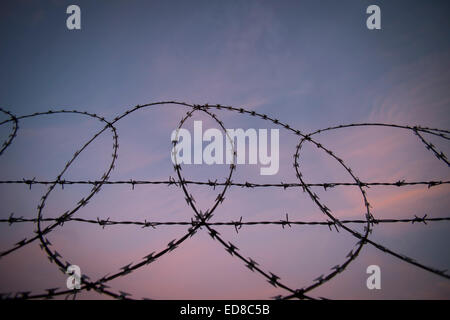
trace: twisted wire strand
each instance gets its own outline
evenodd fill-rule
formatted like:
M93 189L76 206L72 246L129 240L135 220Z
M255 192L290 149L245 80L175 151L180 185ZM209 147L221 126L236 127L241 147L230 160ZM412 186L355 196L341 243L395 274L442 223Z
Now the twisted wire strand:
M323 187L325 190L339 186L356 186L361 185L366 187L375 186L395 186L399 187L404 186L425 185L429 188L440 185L450 184L450 180L409 181L403 180L398 180L394 182L336 182L314 183L306 183L305 186L312 187ZM65 185L97 185L103 182L96 180L95 181L89 180L45 180L47 181L27 178L23 178L20 180L0 180L0 184L22 184L27 185L30 189L34 185L49 185L53 184L60 185L63 190ZM178 183L172 176L169 176L168 180L137 180L131 179L127 180L105 181L104 180L103 185L113 185L117 184L122 185L130 185L133 190L135 186L142 185L163 185L180 187ZM230 182L229 185L244 188L252 188L277 187L286 189L288 188L303 187L302 183L259 183L246 181L244 182ZM214 188L220 186L224 186L228 183L225 181L218 182L217 180L211 181L212 180L204 181L185 180L184 183L205 186L209 186Z
M290 220L287 213L286 218L277 220L248 221L244 221L242 216L240 220L232 221L204 222L204 223L192 220L190 221L158 221L136 220L112 220L108 217L102 219L98 217L96 219L76 218L69 217L64 219L56 218L42 218L41 222L57 222L63 224L67 222L74 222L94 224L103 228L108 226L123 225L135 225L144 228L150 228L154 229L160 226L193 226L197 225L224 226L231 226L237 228L237 233L242 226L273 225L289 226L296 225L314 225L333 226L338 224L330 220L324 221L312 221ZM446 217L430 217L426 214L422 217L414 215L414 218L390 219L375 219L370 220L371 223L376 224L407 223L422 223L442 221L450 221L450 216ZM6 223L10 225L17 223L37 223L38 218L30 218L16 217L12 214L8 219L0 219L0 223ZM354 219L348 219L339 221L343 224L364 224L368 220Z

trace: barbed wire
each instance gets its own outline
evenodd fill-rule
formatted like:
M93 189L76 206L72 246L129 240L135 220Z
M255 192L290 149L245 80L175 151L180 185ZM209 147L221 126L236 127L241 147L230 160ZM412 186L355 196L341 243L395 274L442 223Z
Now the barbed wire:
M311 187L321 187L327 189L339 186L356 186L361 185L366 187L375 186L395 186L399 187L403 186L426 185L430 188L436 186L444 184L450 184L450 180L440 181L436 180L424 181L414 181L398 180L394 182L365 182L361 181L357 183L353 182L337 182L315 183L307 183L306 186ZM82 180L57 180L47 181L25 178L20 179L22 180L0 180L0 184L22 184L27 185L30 190L33 185L49 185L53 184L60 185L64 190L64 186L69 185L97 185L101 183L101 181ZM116 184L131 185L133 191L135 186L142 185L158 185L162 184L166 185L179 187L177 180L171 176L169 176L168 180L135 180L131 179L127 180L105 181L102 185L112 185ZM230 182L229 185L245 188L279 187L284 189L298 187L302 187L302 183L259 183L244 181L246 182ZM227 185L227 182L219 182L216 180L203 181L185 180L184 184L190 184L214 187Z
M144 228L155 228L159 226L171 226L175 225L184 226L208 225L213 226L231 226L235 227L237 232L243 226L266 225L281 225L282 227L296 225L314 225L333 226L337 224L331 220L323 221L306 221L290 220L287 213L285 219L260 221L243 221L242 215L239 220L233 221L211 222L201 222L193 220L189 221L164 221L130 220L111 220L110 217L101 219L99 216L95 219L79 218L67 218L63 219L55 218L43 218L39 221L46 222L57 222L62 225L67 222L77 222L95 224L102 227L118 225L135 225ZM374 224L393 223L424 223L438 221L450 221L450 217L438 217L432 218L425 214L422 218L414 214L414 218L390 219L373 219L369 221ZM6 223L10 225L17 223L37 223L39 219L35 218L14 217L13 213L6 219L0 219L0 223ZM340 220L341 224L348 224L352 223L361 224L368 222L366 220L354 219Z
M21 119L57 114L78 114L99 120L105 126L75 153L55 179L49 180L40 180L25 178L17 180L1 180L0 184L24 184L31 189L33 185L48 186L37 207L37 218L16 217L12 214L7 218L1 218L0 223L16 224L21 223L32 223L37 226L33 236L20 240L11 248L0 253L1 258L35 241L39 241L42 249L52 264L65 274L70 263L55 249L47 236L57 227L61 227L67 222L75 222L95 224L103 227L117 225L135 225L143 228L176 225L189 227L184 235L169 242L164 248L150 253L136 262L131 262L114 273L93 281L85 274L81 280L81 288L77 290L61 290L57 288L46 289L43 293L22 292L3 294L0 298L50 299L57 296L76 297L79 292L92 290L117 299L131 299L131 294L121 291L110 290L107 283L117 278L126 276L133 272L154 262L161 257L176 250L183 242L192 237L201 229L206 230L210 236L232 256L240 261L250 270L265 278L270 284L287 292L287 294L272 297L278 299L313 299L309 292L329 281L347 268L358 256L364 246L368 244L407 263L450 280L447 271L430 267L404 255L398 253L369 238L375 224L394 223L420 223L450 221L450 217L428 217L426 213L421 217L416 215L412 218L377 219L373 216L365 189L374 186L392 186L401 187L417 185L424 185L429 188L449 184L450 180L411 181L401 180L393 182L362 182L344 161L330 150L314 140L312 136L327 131L353 127L389 127L412 131L426 147L441 161L450 166L446 155L425 139L421 132L450 140L450 131L441 129L393 124L369 123L349 124L325 128L306 134L277 119L255 111L230 106L214 105L198 105L173 101L165 101L136 106L110 121L95 114L74 110L70 111L64 110L41 112L17 117L2 109L0 111L9 116L9 120L4 120L0 125L13 122L12 132L0 150L0 156L11 143L17 133L18 123ZM275 273L267 271L255 260L245 256L238 247L225 239L215 228L221 226L233 226L237 233L244 226L260 226L262 225L279 225L283 228L298 225L310 226L315 225L326 226L332 231L346 231L359 240L341 262L306 285L293 287L283 282ZM109 177L115 166L115 162L118 157L118 134L114 125L122 119L140 109L170 104L190 109L178 124L177 137L172 142L176 179L170 176L168 180L125 180L109 181ZM231 178L236 168L236 151L234 144L223 123L211 110L225 110L263 119L283 128L300 138L293 157L293 164L298 182L292 183L275 183L233 182ZM194 215L191 221L119 221L102 218L92 219L73 217L81 208L85 207L104 185L130 185L133 190L138 185L162 185L175 186L182 189L188 206L192 209ZM253 188L299 188L301 192L306 193L326 217L326 221L290 221L287 212L284 219L269 221L244 221L242 216L239 221L210 222L217 207L224 202L226 193L230 187ZM177 154L178 132L195 112L201 112L212 118L221 128L229 140L233 162L229 165L230 171L223 181L200 181L186 180L181 173L182 167L176 160ZM64 174L86 148L108 129L111 130L113 141L112 160L99 180L65 180ZM349 175L353 182L341 182L309 183L304 180L300 167L300 152L304 143L311 143L337 161ZM357 187L361 193L365 208L364 219L337 219L311 188L320 187L326 191L337 186L350 186ZM49 196L56 186L63 188L67 185L92 185L91 193L78 201L76 207L63 213L56 218L44 218L44 209ZM196 200L188 189L190 185L201 185L210 187L214 190L222 188L210 209L203 212L196 207ZM364 224L364 232L361 233L350 228L350 224ZM51 222L47 227L42 226L42 222Z
M9 135L7 140L3 143L1 148L0 151L0 157L3 153L11 144L14 138L16 137L18 128L18 121L16 117L11 113L8 111L1 108L0 107L0 112L1 112L9 116L10 117L10 121L13 121L13 124L11 133Z

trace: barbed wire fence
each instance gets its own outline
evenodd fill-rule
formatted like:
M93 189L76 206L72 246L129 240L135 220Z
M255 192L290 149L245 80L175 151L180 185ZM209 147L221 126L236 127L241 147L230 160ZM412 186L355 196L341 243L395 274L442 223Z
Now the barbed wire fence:
M430 217L426 214L407 218L376 219L372 214L366 191L370 186L394 186L399 187L421 185L431 188L450 184L450 180L410 181L402 180L391 182L363 182L336 154L313 139L314 135L328 131L352 127L389 127L411 131L437 159L449 166L448 160L445 154L424 138L424 133L450 141L450 131L425 127L378 123L358 123L329 127L309 133L304 133L275 118L255 111L230 106L214 105L198 105L174 101L166 101L138 105L110 121L96 114L74 110L59 110L35 113L18 117L7 111L0 108L0 112L8 116L0 125L12 123L11 133L0 149L0 156L11 145L19 130L19 121L23 119L56 114L76 114L92 118L101 122L104 126L73 155L55 179L45 181L34 178L23 178L19 180L2 180L0 184L10 185L15 184L24 185L31 189L33 185L42 185L47 187L47 191L39 201L36 218L26 218L12 214L0 218L0 222L11 226L23 223L31 223L37 226L32 236L19 241L12 247L0 253L0 259L36 241L49 260L65 275L71 263L60 254L49 240L48 235L56 228L70 222L95 224L103 228L122 225L134 225L143 228L157 228L161 226L185 226L189 228L184 235L171 241L161 250L152 252L136 262L131 262L114 273L106 275L96 280L92 280L86 275L81 276L81 288L76 290L51 288L38 292L25 291L0 294L1 299L50 299L57 296L62 296L76 298L79 292L92 290L117 299L132 299L132 295L126 292L113 290L106 284L113 280L127 275L154 262L161 257L175 251L186 240L192 237L201 229L206 230L213 240L219 243L230 255L239 260L251 271L257 273L268 282L287 293L271 298L280 299L313 299L309 292L327 282L345 270L349 264L356 259L364 246L368 244L385 253L407 263L446 279L450 279L447 270L441 270L426 265L407 256L394 251L369 238L375 224L406 223L429 223L450 221L450 217ZM358 240L341 262L332 267L327 274L322 274L303 287L292 287L283 282L275 273L264 270L262 266L252 258L244 256L237 246L226 240L214 227L221 226L231 226L238 233L243 227L258 226L262 225L277 225L287 229L297 225L311 226L315 225L326 226L331 230L347 232ZM109 180L118 156L118 135L115 124L122 119L140 109L169 104L189 109L179 123L176 137L172 142L175 178L171 176L166 180ZM298 136L299 142L293 155L293 165L297 182L264 184L246 181L242 182L232 182L232 176L236 169L236 152L233 139L231 139L223 123L212 111L224 110L265 120ZM129 185L133 189L139 185L164 185L182 189L186 203L192 210L194 214L190 221L120 221L112 220L108 217L97 217L90 219L75 217L76 213L90 201L101 189L103 185ZM238 221L209 222L216 209L225 199L226 191L230 188L278 188L283 190L293 188L307 194L325 216L327 221L302 221L290 220L288 214L280 220L254 221L244 221L242 216ZM186 180L181 173L183 167L176 161L179 130L195 112L201 112L212 118L220 127L230 141L232 160L228 175L224 181L213 180L201 181ZM86 148L107 130L111 132L113 142L112 147L111 161L100 179L92 180L65 180L64 174ZM304 143L310 143L323 151L339 163L350 176L354 182L308 183L303 179L300 162L301 151ZM332 211L322 203L312 188L322 188L326 191L338 187L358 187L365 207L364 219L340 220L333 216ZM61 214L56 218L44 218L43 211L48 197L57 186L63 188L67 185L88 185L93 186L89 194L78 202L75 208ZM190 185L199 185L209 187L214 191L218 188L222 188L210 209L203 212L197 208L195 199L189 191ZM358 232L350 227L354 224L364 224L364 232ZM43 227L42 222L49 222L49 226Z

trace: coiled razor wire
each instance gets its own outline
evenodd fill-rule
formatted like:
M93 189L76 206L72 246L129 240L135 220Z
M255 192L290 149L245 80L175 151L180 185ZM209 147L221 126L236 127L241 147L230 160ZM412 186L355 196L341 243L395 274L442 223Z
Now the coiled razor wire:
M10 146L17 133L21 119L58 114L78 114L99 120L105 126L73 154L55 180L39 181L35 179L8 180L0 181L0 184L25 184L31 189L34 184L49 186L37 207L37 218L28 219L11 215L7 218L1 218L0 223L16 224L21 223L33 223L38 226L31 237L22 239L12 247L0 253L1 258L36 241L40 241L40 248L44 251L48 258L64 275L71 264L57 251L47 237L55 228L69 221L99 225L103 228L115 225L135 225L144 228L176 225L189 227L184 235L169 242L165 248L150 253L138 261L129 263L113 274L108 274L96 280L92 280L86 275L81 276L81 289L67 290L52 287L38 294L28 291L1 294L0 298L31 299L50 299L56 296L76 297L78 292L91 290L118 299L132 299L132 294L113 290L106 284L117 278L126 276L138 269L145 267L170 252L174 252L187 239L193 237L200 228L204 227L213 240L217 241L230 255L238 259L250 270L257 273L274 286L282 289L287 293L271 298L280 299L314 299L307 293L327 282L345 270L349 264L355 260L365 245L369 244L385 253L417 267L450 280L447 270L440 270L421 263L409 257L396 252L370 239L374 224L387 223L420 223L450 221L450 217L439 217L417 216L407 219L376 219L372 214L365 188L372 186L394 186L425 185L429 188L450 183L448 180L420 181L364 182L332 151L316 141L311 137L322 132L351 127L389 127L412 131L426 147L441 161L450 166L446 155L423 137L423 132L450 141L450 131L425 127L378 123L361 123L336 126L322 129L306 134L275 118L248 109L218 105L199 105L173 101L167 101L138 105L110 121L95 114L73 110L60 110L35 113L18 117L6 110L0 109L10 119L0 122L0 126L12 122L12 131L0 149L0 156ZM259 226L262 225L280 225L284 228L299 225L321 225L338 231L342 229L356 238L357 242L344 259L330 269L329 273L322 274L306 285L292 287L282 282L279 276L272 272L266 271L253 259L242 254L237 246L226 240L214 227L219 226L233 226L237 233L244 226ZM133 180L123 181L109 181L110 174L115 167L115 162L118 157L118 135L114 124L137 110L170 104L190 109L178 124L176 139L172 140L175 177L170 176L168 180L152 181ZM231 178L235 170L236 152L233 141L228 134L222 121L211 111L215 110L227 110L266 120L298 136L299 140L293 156L293 166L298 182L263 184L248 182L233 182ZM107 218L86 219L73 216L80 208L85 207L104 184L113 185L131 185L132 189L137 185L167 185L181 188L185 196L185 201L195 214L189 221L114 221ZM243 221L242 216L239 221L210 222L215 210L225 199L226 192L231 186L244 188L297 188L308 195L327 218L327 221L290 221L287 213L282 220L264 221ZM197 111L204 113L213 119L225 133L230 142L232 159L228 175L224 181L198 181L186 180L181 173L182 169L176 160L177 153L178 133L187 120ZM84 150L101 135L110 129L112 136L112 159L100 179L77 181L64 179L64 174ZM350 176L354 182L307 183L303 177L300 164L301 149L305 143L311 143L338 162ZM340 220L333 216L331 209L322 203L312 187L322 187L325 191L338 186L358 186L365 208L364 219ZM55 187L76 184L92 185L90 193L78 201L76 207L61 214L56 218L44 218L43 211L48 197ZM198 185L207 186L213 189L222 188L210 209L203 212L196 207L196 202L189 190L189 185ZM364 232L360 233L351 228L350 224L364 224ZM46 228L42 226L42 222L51 222Z

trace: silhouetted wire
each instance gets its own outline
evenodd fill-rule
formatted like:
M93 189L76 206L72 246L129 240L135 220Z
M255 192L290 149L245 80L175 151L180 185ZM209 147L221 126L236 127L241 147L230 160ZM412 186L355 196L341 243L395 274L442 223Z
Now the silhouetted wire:
M364 245L368 244L405 262L445 278L450 278L446 271L435 269L418 262L411 258L393 251L369 238L375 224L394 223L420 223L450 221L450 217L428 217L426 213L421 217L416 215L412 218L384 219L373 218L365 188L372 186L393 186L400 187L416 185L425 185L429 188L450 183L449 180L377 182L362 182L344 162L344 161L323 145L313 140L312 136L327 131L352 127L390 127L412 131L426 147L441 161L450 166L446 155L425 139L421 132L450 140L450 131L433 128L377 123L348 124L320 129L309 134L305 134L270 116L242 108L218 105L194 105L182 102L169 101L138 105L110 121L95 114L73 110L62 110L42 112L16 117L8 111L0 109L9 119L0 123L13 123L12 131L0 150L0 156L16 137L19 120L40 116L46 116L56 114L78 114L100 120L105 126L77 151L54 180L40 180L25 178L18 180L2 180L0 184L23 184L30 188L34 185L50 186L39 202L37 218L14 217L12 213L8 218L0 219L0 223L16 224L21 223L33 223L37 226L34 236L19 241L11 248L0 253L1 258L37 240L50 261L55 264L62 273L67 273L67 267L72 264L63 258L61 254L55 250L47 237L55 228L67 222L77 222L95 224L103 227L117 225L135 225L143 228L176 225L189 227L186 234L169 242L165 248L157 252L152 252L136 262L131 262L115 273L106 275L94 281L84 274L81 280L81 290L61 290L57 288L46 289L44 293L21 292L2 294L3 298L49 299L61 295L75 299L79 292L92 290L119 299L131 299L131 294L121 291L110 290L106 283L117 278L125 276L155 261L165 254L172 252L186 240L194 236L198 229L205 228L211 237L231 255L243 262L248 269L261 275L272 285L287 291L287 295L277 295L275 299L314 299L307 293L327 282L346 269L349 264L356 259ZM183 179L181 165L176 162L178 138L172 141L175 162L174 169L177 177L159 181L143 180L109 181L109 177L115 166L115 162L118 156L118 134L114 125L123 118L140 109L169 104L190 108L178 125L177 134L187 120L192 117L194 112L201 111L213 119L223 130L230 142L233 161L230 165L230 171L224 181L195 181ZM273 273L266 271L254 260L241 254L239 248L224 238L214 227L221 226L233 226L237 233L244 226L259 226L262 225L279 225L283 228L298 225L310 226L315 225L327 226L331 230L344 230L359 240L341 262L332 267L328 273L320 275L309 284L301 287L291 287L281 281L280 277ZM298 136L300 141L296 148L293 165L299 182L265 184L250 182L233 182L231 178L235 169L236 151L232 140L223 123L211 110L227 110L263 119L283 128ZM175 186L182 189L188 206L194 211L194 217L189 221L116 221L105 218L88 219L73 217L76 212L90 201L103 185L130 185L133 190L138 185L162 185ZM296 188L308 195L326 217L327 221L290 221L287 212L284 219L272 221L244 221L242 216L239 221L210 222L216 209L225 199L226 192L230 187L253 188ZM112 131L113 149L111 162L99 180L66 180L63 176L79 155L91 143L108 129ZM306 183L300 169L300 152L304 143L311 143L337 161L347 172L354 182ZM356 186L360 190L366 210L364 214L366 220L354 219L340 220L332 215L332 211L323 204L311 187L322 187L325 191L338 186ZM64 189L64 185L92 185L90 193L79 201L74 209L65 212L56 218L45 218L42 213L48 197L57 185ZM188 189L189 185L201 185L208 186L215 190L217 186L224 188L218 194L211 208L203 212L195 206L196 201ZM349 224L365 224L363 234L350 228ZM42 227L41 222L51 222L47 227Z

